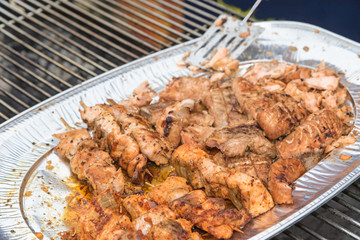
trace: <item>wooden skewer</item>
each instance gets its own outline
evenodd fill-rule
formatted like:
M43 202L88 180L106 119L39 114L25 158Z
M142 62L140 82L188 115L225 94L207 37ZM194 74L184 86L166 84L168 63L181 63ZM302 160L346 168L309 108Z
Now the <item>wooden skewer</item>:
M117 105L117 103L112 99L107 99L106 101L111 105Z
M144 183L152 187L156 187L155 186L148 182L146 182Z
M86 108L87 107L85 103L82 101L80 101L80 105L84 108Z
M232 229L238 232L243 233L245 233L243 231L235 227L231 227Z
M65 120L61 117L60 119L61 121L64 125L68 131L73 130L71 128Z
M145 172L152 177L153 177L152 173L147 169L145 169Z

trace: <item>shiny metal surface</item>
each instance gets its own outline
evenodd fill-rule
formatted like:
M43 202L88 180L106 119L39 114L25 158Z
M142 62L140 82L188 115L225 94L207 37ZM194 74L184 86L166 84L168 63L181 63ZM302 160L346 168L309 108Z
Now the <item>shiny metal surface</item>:
M63 181L70 174L67 164L63 162L52 153L42 158L57 142L50 136L54 133L66 131L60 120L61 116L74 127L76 122L80 122L78 111L80 99L89 105L105 102L106 98L121 99L128 97L133 89L146 78L156 91L160 91L171 77L191 74L185 69L179 69L175 64L184 54L192 48L196 40L148 56L110 71L63 92L41 103L1 125L0 144L0 156L3 166L0 170L0 182L1 200L8 203L0 206L2 214L0 215L1 233L3 238L20 239L29 239L33 232L43 231L46 240L55 233L65 229L61 222L61 215L69 185ZM359 130L358 104L359 98L360 71L359 70L360 60L355 52L360 51L360 45L315 26L291 22L266 22L258 24L265 28L265 32L238 59L248 62L241 67L246 68L253 61L276 59L314 67L324 58L326 64L345 74L342 82L349 90L354 100L356 109L355 130ZM279 233L314 210L340 192L360 176L359 139L356 144L343 149L337 149L297 181L294 193L296 204L289 206L280 206L257 218L244 229L244 234L235 234L235 238L264 239ZM356 237L356 233L330 219L326 215L316 212L312 215L342 231L349 236ZM284 236L297 239L303 238L292 229L283 231ZM340 153L352 155L352 159L343 163L338 157ZM357 193L353 188L343 192L348 196L358 198ZM358 219L344 217L354 225L357 225ZM308 227L301 227L311 233L319 234ZM45 192L42 186L51 186ZM309 47L309 51L301 50L305 46ZM293 51L295 46L298 51Z

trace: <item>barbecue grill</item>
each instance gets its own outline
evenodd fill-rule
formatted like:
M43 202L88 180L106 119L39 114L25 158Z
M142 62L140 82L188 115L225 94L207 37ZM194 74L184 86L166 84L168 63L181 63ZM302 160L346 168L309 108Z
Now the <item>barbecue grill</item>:
M244 16L211 0L158 0L144 1L118 0L12 0L0 2L0 123L4 122L15 115L48 98L73 86L113 68L149 54L160 50L201 36L218 16L224 12L239 18ZM274 238L278 239L360 239L360 180L354 184L304 219Z

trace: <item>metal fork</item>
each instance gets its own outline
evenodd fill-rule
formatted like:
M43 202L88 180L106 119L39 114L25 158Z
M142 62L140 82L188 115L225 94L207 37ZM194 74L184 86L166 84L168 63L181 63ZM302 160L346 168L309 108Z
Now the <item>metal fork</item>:
M229 56L234 59L238 58L243 51L265 30L261 27L247 24L248 19L249 19L262 0L257 0L243 20L240 20L225 14L220 15L207 31L201 36L195 47L190 54L186 61L197 66L202 67L201 63L209 60L212 55L212 53L222 47L228 48Z

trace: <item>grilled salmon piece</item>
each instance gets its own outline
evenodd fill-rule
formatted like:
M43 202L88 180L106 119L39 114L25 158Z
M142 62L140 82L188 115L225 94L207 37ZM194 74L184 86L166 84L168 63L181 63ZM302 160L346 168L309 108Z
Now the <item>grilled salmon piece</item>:
M177 149L175 151L171 163L175 168L177 174L188 179L192 186L192 187L196 189L204 187L205 191L208 196L220 197L224 199L230 199L235 206L239 209L241 209L243 205L253 217L266 212L271 209L274 205L272 198L270 194L259 178L245 174L238 170L220 166L215 163L210 158L205 152L187 145L182 145Z
M294 115L290 113L283 103L279 102L270 107L265 109L257 115L257 121L259 125L264 131L265 135L270 139L276 139L282 136L287 134L294 128L297 121Z
M155 202L159 205L163 204L167 205L168 204L174 200L179 198L190 192L193 189L185 182L188 181L184 178L175 176L170 176L162 183L149 190L148 196L151 200Z
M318 162L318 158L323 153L323 149L337 139L342 135L342 126L343 124L339 117L332 111L327 109L309 115L293 132L280 142L277 145L277 149L281 158L297 158L301 159L305 167L308 169ZM308 157L316 154L316 158Z
M269 174L268 187L271 194L275 203L280 204L292 204L293 202L292 192L292 188L291 184L306 172L305 168L301 161L295 158L290 158L288 159L279 159L271 165Z
M209 79L204 77L193 77L187 76L185 77L177 77L172 79L172 80L163 91L159 93L160 101L180 101L186 99L191 99L197 101L201 99L202 95L206 92L208 92L212 85Z
M137 195L132 195L128 196L122 200L122 203L127 212L130 214L132 220L136 219L137 218L151 209L149 202L149 200L143 196Z

